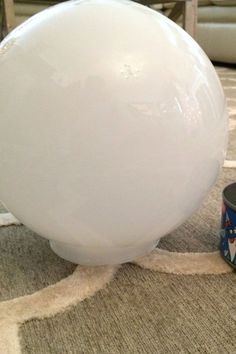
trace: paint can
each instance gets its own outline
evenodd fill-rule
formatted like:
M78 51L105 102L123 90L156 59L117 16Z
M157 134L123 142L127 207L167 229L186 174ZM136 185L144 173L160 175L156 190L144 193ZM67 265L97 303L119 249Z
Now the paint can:
M221 253L224 259L231 265L236 268L236 183L232 183L226 187L223 191L222 215L221 224L221 234L220 232L221 238L220 245Z

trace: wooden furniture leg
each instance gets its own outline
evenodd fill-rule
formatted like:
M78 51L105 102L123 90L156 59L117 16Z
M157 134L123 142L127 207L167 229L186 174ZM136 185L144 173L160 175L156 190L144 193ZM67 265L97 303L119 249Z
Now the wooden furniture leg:
M3 36L3 37L9 33L14 27L15 23L14 2L13 0L12 0L2 0L3 9L3 18L2 31L1 36Z
M196 36L196 32L197 18L197 14L198 0L186 0L184 3L184 28L194 39Z

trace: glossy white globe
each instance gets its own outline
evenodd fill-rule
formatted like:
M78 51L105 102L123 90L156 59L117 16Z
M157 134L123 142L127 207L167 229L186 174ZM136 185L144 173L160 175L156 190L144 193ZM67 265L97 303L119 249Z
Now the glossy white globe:
M214 182L224 159L227 130L227 117L223 92L213 66L195 41L174 23L158 13L145 7L129 1L104 0L86 0L62 3L35 16L12 32L0 45L0 198L17 218L34 231L50 240L52 249L59 255L73 262L92 265L101 264L114 264L128 261L151 251L162 236L167 234L187 219L200 204Z

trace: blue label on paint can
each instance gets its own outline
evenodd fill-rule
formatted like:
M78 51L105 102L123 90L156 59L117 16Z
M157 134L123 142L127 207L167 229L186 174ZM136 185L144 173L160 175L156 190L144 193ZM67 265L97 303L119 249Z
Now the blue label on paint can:
M232 266L236 267L236 210L235 210L230 207L224 202L223 201L222 209L222 213L221 234L221 251L222 255L228 263L229 262Z

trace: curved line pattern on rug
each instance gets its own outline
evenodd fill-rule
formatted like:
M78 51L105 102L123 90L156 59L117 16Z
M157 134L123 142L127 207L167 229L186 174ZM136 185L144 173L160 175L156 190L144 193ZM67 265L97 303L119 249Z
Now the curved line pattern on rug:
M140 258L132 263L139 265L140 267L164 273L184 275L209 274L207 275L215 274L213 275L226 273L233 272L233 268L229 264L225 262L221 256L219 251L211 252L204 252L200 253L196 252L192 253L192 252L181 253L177 252L172 252L162 249L156 248L152 253L146 256Z
M236 161L234 160L225 160L224 163L223 167L226 168L236 168Z
M119 267L119 266L84 267L83 267L78 265L73 274L53 285L47 287L30 295L20 297L0 303L0 331L1 335L0 340L0 354L21 354L20 341L18 333L19 329L19 325L30 319L36 318L40 318L40 319L51 316L63 311L67 308L80 302L92 296L99 290L105 287L112 279Z
M21 354L19 332L19 326L26 321L35 318L40 319L51 316L63 311L69 307L78 303L89 297L93 296L97 291L105 287L111 281L119 267L115 266L87 267L77 266L73 274L53 285L47 287L30 295L20 297L0 303L0 331L1 335L0 342L1 353L8 354ZM181 274L220 274L233 271L231 267L220 258L219 252L205 253L191 253L189 254L185 253L179 254L176 252L169 252L164 250L156 249L149 255L132 262L144 268L168 273Z

